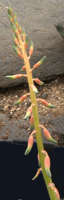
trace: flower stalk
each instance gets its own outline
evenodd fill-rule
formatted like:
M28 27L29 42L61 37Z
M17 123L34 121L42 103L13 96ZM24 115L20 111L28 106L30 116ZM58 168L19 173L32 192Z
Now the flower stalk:
M33 66L31 70L30 61L30 57L32 56L34 48L33 42L32 41L29 50L29 55L27 55L26 48L27 41L26 39L26 35L24 31L23 32L17 21L16 17L17 16L13 14L13 10L10 8L8 8L8 14L10 21L12 29L14 33L14 48L17 54L20 58L24 60L24 64L23 69L24 71L25 69L26 75L19 75L7 76L7 78L19 78L22 76L28 77L27 78L29 88L29 92L31 100L31 106L29 107L25 116L25 120L26 119L30 117L31 117L32 123L33 125L34 123L34 132L32 132L29 137L28 140L28 144L27 148L25 152L25 155L27 155L30 151L32 148L34 141L34 133L35 133L36 140L38 152L39 158L40 168L37 173L35 177L34 176L33 181L39 173L42 172L43 177L47 188L50 199L51 200L56 200L60 199L59 195L58 194L58 190L55 189L55 187L51 187L52 181L51 176L49 172L50 172L50 160L48 155L44 150L43 140L41 130L42 126L41 128L39 121L38 109L38 105L37 101L36 94L38 91L36 87L34 85L34 81L38 83L38 84L42 84L39 79L34 79L32 76L32 71L39 67L45 61L46 57L47 56L45 56ZM51 137L49 133L45 127L43 125L43 129L44 131L46 136L50 139ZM18 103L22 102L28 95L26 95L17 102ZM51 105L46 102L42 101L44 102L41 103L46 104L46 106L52 107Z

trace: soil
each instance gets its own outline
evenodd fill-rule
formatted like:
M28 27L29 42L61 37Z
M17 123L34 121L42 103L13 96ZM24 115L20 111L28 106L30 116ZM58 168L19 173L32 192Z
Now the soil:
M37 86L39 91L39 94L38 92L37 97L43 98L50 103L55 105L55 108L50 108L43 106L41 105L43 104L38 104L39 115L41 122L41 123L45 124L46 128L51 127L50 124L49 120L56 119L56 117L60 116L64 116L64 77L62 78L58 77L56 80L49 83L46 83L42 86ZM15 104L15 103L21 96L29 91L29 90L26 84L24 86L20 86L12 88L2 89L0 91L0 115L4 114L7 118L8 120L12 122L15 121L16 123L20 121L19 129L20 127L25 129L24 130L24 131L30 133L30 127L28 121L26 122L24 119L24 117L26 113L27 108L30 106L30 101L29 96L22 104L16 105ZM6 120L1 120L1 116L0 119L0 130L2 130L4 129L1 129L5 126ZM1 139L8 139L8 133L6 130L6 134L2 134L2 131L1 131L0 136ZM54 134L54 138L58 140L59 140L59 136L56 134ZM21 135L17 133L17 141L20 136ZM23 137L27 137L25 136L23 135ZM14 136L15 137L14 135L12 138L12 140ZM22 121L22 126L21 124Z

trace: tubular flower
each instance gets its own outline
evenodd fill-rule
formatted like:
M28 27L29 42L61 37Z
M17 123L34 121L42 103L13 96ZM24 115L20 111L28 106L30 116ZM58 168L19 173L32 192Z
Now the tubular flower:
M48 154L45 150L42 150L42 152L45 156L44 160L44 164L45 170L47 175L51 178L50 163L50 158Z
M43 129L44 136L47 137L45 138L51 142L52 140L52 142L57 144L57 141L53 138L52 137L50 134L50 132L42 125L40 125L40 128L44 128Z
M37 78L34 78L33 81L34 81L39 85L43 85L44 83Z
M23 59L23 55L21 53L20 49L14 45L13 44L13 48L18 56L22 59Z
M24 66L26 65L22 66L21 71L25 71L26 70L26 66Z
M19 100L14 104L19 104L23 102L27 97L28 95L29 97L30 93L28 93L24 95L19 98Z
M38 92L37 88L33 85L31 85L31 87L35 93L39 93Z
M56 107L54 105L49 103L44 99L39 98L36 100L40 102L47 107L52 108Z
M57 199L60 200L60 195L58 190L53 182L49 183L48 185L53 191L54 192Z
M36 69L37 68L42 64L44 64L42 63L46 60L46 56L42 56L44 57L39 60L41 61L39 61L33 66L32 70Z
M15 79L23 77L26 77L28 75L24 74L18 74L14 75L9 75L5 77L12 79Z
M36 173L35 176L31 179L34 180L39 176L39 175L42 171L42 168L39 168Z
M32 114L29 120L31 128L35 127L34 126L34 119Z
M34 140L33 135L31 134L28 139L28 144L27 148L25 152L25 155L29 154L33 146Z
M31 57L33 53L34 47L32 40L31 42L29 52L29 57Z
M31 117L32 109L32 104L28 109L24 118L25 119L29 119L30 115Z
M25 31L22 31L22 38L25 43L26 38L26 34Z

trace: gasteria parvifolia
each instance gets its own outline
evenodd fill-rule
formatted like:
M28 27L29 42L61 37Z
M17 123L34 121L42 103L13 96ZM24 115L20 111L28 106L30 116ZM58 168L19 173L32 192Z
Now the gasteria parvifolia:
M39 120L38 111L38 102L48 107L52 108L55 106L40 98L36 98L36 93L37 95L38 91L35 85L34 86L34 82L38 84L38 85L42 85L44 83L37 78L33 78L32 75L32 71L39 67L44 62L46 58L45 56L42 58L36 64L35 63L31 69L30 64L30 59L33 53L34 47L32 40L31 42L28 54L27 53L26 49L28 45L28 42L27 37L25 32L19 25L16 18L16 14L14 14L12 8L8 8L8 14L10 22L14 35L14 45L13 47L19 57L24 61L24 65L23 65L21 70L25 71L25 74L22 73L14 75L9 75L5 77L12 79L15 79L23 77L27 78L29 89L29 93L26 94L21 97L20 98L16 103L17 104L18 104L22 103L29 95L31 99L31 104L26 113L25 118L25 119L29 119L30 123L30 125L34 128L30 135L29 135L27 147L25 153L25 155L29 154L33 146L35 136L37 145L38 153L38 157L37 155L38 160L39 168L36 173L36 175L31 179L34 180L38 177L39 174L42 173L48 192L50 199L51 200L60 200L60 195L58 190L55 185L52 181L52 177L50 167L50 158L47 152L44 150L43 141L41 130L42 128L43 130L43 132L46 139L55 143L57 143L57 141L53 138L52 137L50 133L45 127L44 125L40 124Z

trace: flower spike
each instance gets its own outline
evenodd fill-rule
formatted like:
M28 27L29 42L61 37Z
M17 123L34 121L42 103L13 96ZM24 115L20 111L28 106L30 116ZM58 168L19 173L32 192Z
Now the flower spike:
M34 177L32 178L33 182L39 175L42 171L42 168L39 168L36 173Z
M25 152L25 156L29 154L33 146L34 140L33 135L30 135L28 139L28 144L27 148Z

